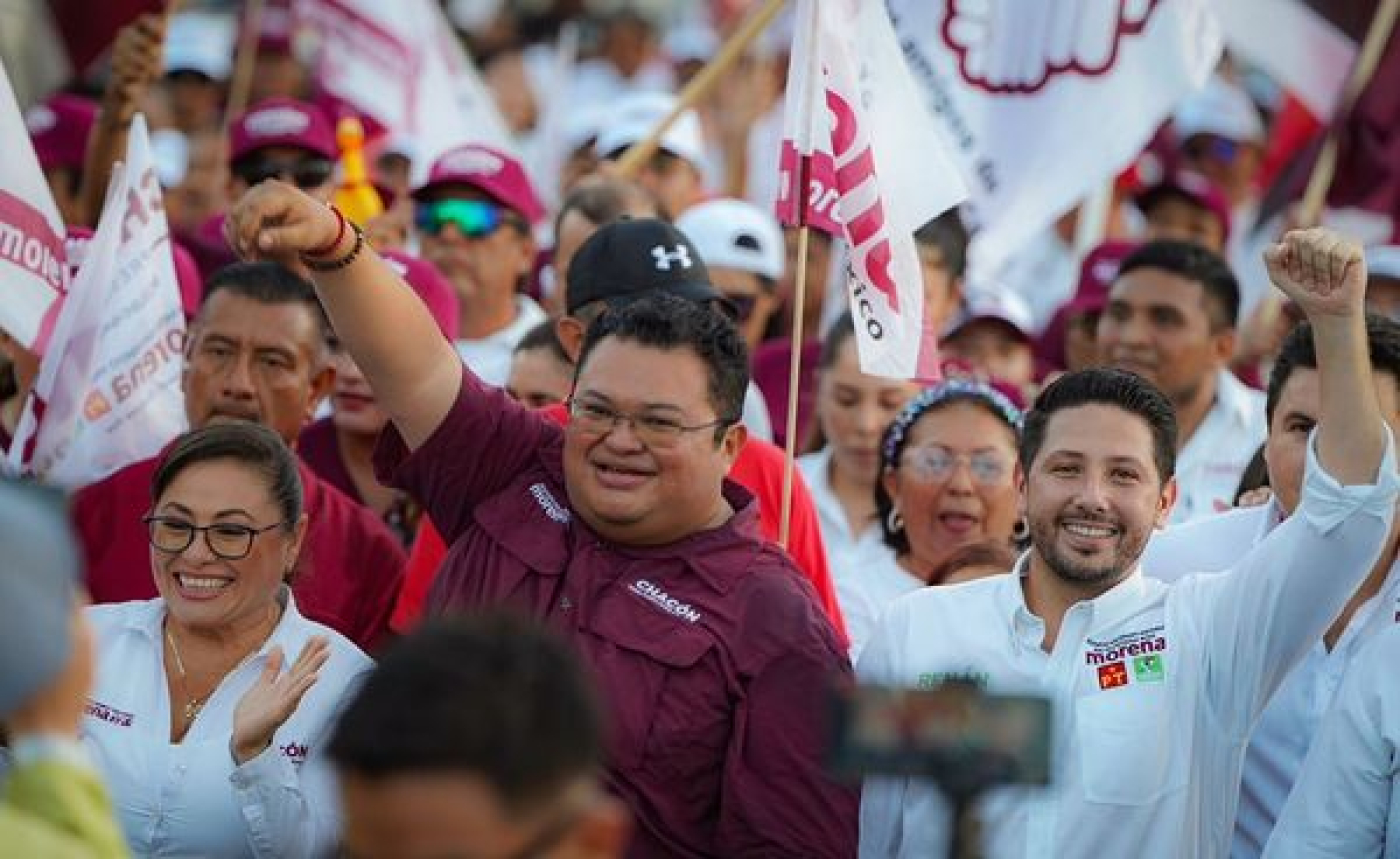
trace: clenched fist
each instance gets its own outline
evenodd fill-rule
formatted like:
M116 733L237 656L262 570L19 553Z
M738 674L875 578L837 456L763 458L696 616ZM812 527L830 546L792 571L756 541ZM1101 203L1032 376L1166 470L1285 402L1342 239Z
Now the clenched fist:
M1270 280L1287 295L1314 321L1321 317L1360 316L1363 312L1367 276L1362 248L1359 244L1324 228L1290 231L1264 253Z
M314 250L323 250L340 235L339 220L328 206L294 187L276 180L267 180L249 190L235 205L226 218L225 237L230 247L241 259L274 261L295 268L299 265L301 255Z

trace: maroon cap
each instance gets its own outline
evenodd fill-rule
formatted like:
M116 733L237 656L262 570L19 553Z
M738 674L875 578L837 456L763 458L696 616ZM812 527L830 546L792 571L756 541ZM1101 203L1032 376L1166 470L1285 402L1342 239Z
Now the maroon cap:
M1119 240L1109 240L1095 247L1087 254L1081 264L1077 289L1072 299L1066 306L1074 308L1099 309L1105 302L1122 263L1140 244L1136 242Z
M442 185L459 184L474 187L524 217L532 225L537 223L545 216L545 211L523 166L513 157L499 150L480 144L467 144L450 150L441 156L432 164L426 183L414 190L414 198L420 198L427 192Z
M445 277L432 263L398 250L381 250L380 255L417 294L427 307L445 337L452 342L457 339L459 323L459 305L457 295Z
M230 130L230 161L237 161L259 149L276 146L296 147L333 160L337 154L334 131L328 117L316 106L292 99L277 98L265 101L247 111L234 122Z
M61 93L30 109L25 116L25 122L42 170L65 168L77 170L83 168L89 135L96 121L98 107L96 103L82 97Z
M1186 198L1195 205L1205 209L1218 219L1222 227L1223 240L1228 242L1231 225L1231 211L1229 202L1222 190L1208 179L1197 172L1180 169L1166 174L1160 181L1146 188L1137 197L1138 208L1146 213L1163 197L1174 195Z

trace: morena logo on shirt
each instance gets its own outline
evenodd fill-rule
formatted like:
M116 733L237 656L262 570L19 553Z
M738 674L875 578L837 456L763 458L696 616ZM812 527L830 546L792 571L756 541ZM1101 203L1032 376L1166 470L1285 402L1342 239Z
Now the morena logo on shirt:
M97 701L89 700L84 711L86 715L98 720L121 727L131 727L134 721L133 714L122 711Z
M303 743L287 742L278 747L279 752L285 756L294 764L301 764L306 760L309 750L307 745Z
M1085 661L1087 665L1101 666L1141 656L1164 652L1167 648L1167 639L1162 633L1164 628L1159 625L1149 629L1127 633L1106 641L1099 641L1091 638L1086 641Z
M530 486L528 490L547 516L554 521L562 524L568 522L571 518L569 510L557 501L544 483L535 483Z
M691 623L696 623L702 615L689 604L676 599L658 586L645 579L640 579L628 586L631 592L642 597L668 613Z

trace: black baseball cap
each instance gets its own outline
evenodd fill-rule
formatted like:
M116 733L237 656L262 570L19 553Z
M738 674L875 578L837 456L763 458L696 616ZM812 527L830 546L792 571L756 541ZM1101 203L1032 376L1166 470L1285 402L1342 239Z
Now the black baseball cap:
M724 301L723 296L713 286L705 263L689 239L671 224L655 218L627 218L602 226L578 249L567 271L567 313L571 315L587 304L601 300L615 307L660 291L693 301Z

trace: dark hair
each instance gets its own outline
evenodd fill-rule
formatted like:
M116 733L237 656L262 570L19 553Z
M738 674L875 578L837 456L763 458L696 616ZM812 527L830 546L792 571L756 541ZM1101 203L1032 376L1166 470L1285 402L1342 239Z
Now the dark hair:
M1270 426L1283 389L1296 369L1317 369L1317 357L1311 323L1303 322L1292 329L1283 342L1271 370L1266 393L1266 419ZM1400 324L1384 316L1368 312L1365 319L1370 362L1373 372L1388 374L1396 385L1400 387Z
M1240 292L1238 281L1224 258L1199 244L1177 240L1153 240L1142 245L1127 256L1120 265L1115 281L1137 269L1157 269L1173 274L1200 285L1206 299L1207 311L1213 331L1235 327L1238 323Z
M1047 426L1052 416L1060 410L1095 404L1111 406L1141 418L1149 427L1153 440L1153 458L1161 483L1165 484L1175 473L1178 428L1175 410L1163 393L1145 379L1131 372L1112 368L1093 368L1065 374L1043 390L1026 416L1021 432L1019 458L1024 472L1029 475L1034 461L1044 443Z
M334 339L330 322L312 284L291 270L277 263L267 262L238 262L219 269L206 281L200 312L217 292L224 291L265 304L302 304L312 313L323 335L323 342L328 344Z
M817 365L819 371L827 370L833 367L846 343L850 342L854 335L854 320L850 311L846 311L835 321L822 339ZM820 451L827 443L819 418L809 421L806 436L799 446L799 453L808 453Z
M953 208L927 222L913 234L916 245L935 248L940 251L944 265L953 278L960 278L965 274L967 253L970 238L969 233L957 209Z
M924 416L958 404L966 403L982 409L1004 423L1012 434L1014 444L1018 438L1023 416L1018 408L1004 394L983 382L960 379L950 379L924 389L905 406L883 434L880 450L881 456L880 475L897 468L912 429ZM885 544L898 555L910 551L910 544L905 529L893 530L888 519L895 503L885 488L883 479L877 479L873 488L877 514Z
M329 741L328 754L338 769L377 779L403 773L468 773L487 782L510 813L519 813L546 804L576 780L596 773L602 761L602 722L598 702L577 658L563 643L531 621L500 614L431 621L390 647L341 715Z
M954 549L949 555L932 573L929 580L932 585L940 584L954 574L968 567L985 566L994 566L1006 571L1012 570L1017 559L1017 554L1008 543L997 540L983 540L962 545Z
M600 176L587 178L576 185L564 198L559 207L555 221L556 236L566 214L575 210L593 225L600 227L628 216L660 217L661 204L654 194L639 184L624 179Z
M151 478L150 498L153 505L159 501L174 480L190 466L215 461L234 461L258 475L277 507L288 533L294 529L304 510L303 488L296 456L276 432L260 424L240 421L213 423L178 437L162 455Z
M513 354L538 350L548 351L555 360L567 366L573 366L572 362L558 338L554 320L550 319L539 323L528 331L520 340L513 349Z
M749 377L747 348L743 338L731 320L706 305L670 294L658 292L632 301L620 307L610 307L590 324L584 339L575 371L576 379L592 351L603 339L614 338L664 350L689 349L703 361L708 369L708 395L718 418L734 422L740 421ZM722 425L716 429L716 439L721 438L728 426Z
M1232 506L1238 506L1241 499L1245 494L1259 488L1270 486L1267 463L1264 454L1266 446L1261 444L1252 457L1242 473L1232 500Z

